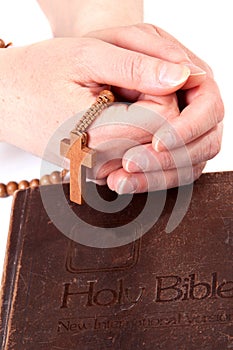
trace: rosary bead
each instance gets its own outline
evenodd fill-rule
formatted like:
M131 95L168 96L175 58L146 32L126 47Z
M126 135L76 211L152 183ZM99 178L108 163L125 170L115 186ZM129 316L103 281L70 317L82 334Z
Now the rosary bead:
M37 179L32 179L29 184L29 185L31 188L36 187L40 186L39 185L39 180Z
M99 96L104 97L108 103L113 103L115 99L113 93L109 90L104 90L100 92Z
M62 178L61 177L61 173L58 171L54 171L49 175L49 179L52 184L57 184L61 183Z
M1 38L0 41L0 48L5 48L5 43Z
M27 180L23 180L19 182L19 185L17 182L11 181L6 185L4 183L0 183L0 198L3 198L8 196L13 195L16 190L22 190L26 189L30 187L32 188L37 187L41 185L45 185L56 184L60 183L63 181L63 177L65 177L68 171L68 170L63 169L61 172L57 171L52 172L50 175L44 175L40 180L38 179L32 179L29 183ZM1 40L0 43L1 45Z
M63 182L64 181L66 177L69 172L67 169L63 169L60 174L61 174L61 178Z
M0 198L3 198L8 196L7 192L6 185L2 183L0 183Z
M50 185L51 184L49 175L45 175L41 177L40 181L40 185Z
M25 189L29 187L29 182L25 180L21 180L23 181L20 181L18 185L18 189L22 189L21 190Z
M18 184L16 182L12 181L11 181L7 184L6 188L8 196L9 195L13 195L14 193L18 188Z

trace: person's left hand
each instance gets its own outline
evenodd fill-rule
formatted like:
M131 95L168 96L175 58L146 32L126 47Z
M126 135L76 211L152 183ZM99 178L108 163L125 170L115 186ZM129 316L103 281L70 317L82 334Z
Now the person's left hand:
M224 111L222 100L211 70L205 62L201 60L187 49L173 37L164 31L152 25L143 24L135 26L115 28L89 33L88 36L103 40L126 49L143 53L150 56L166 60L171 62L187 64L191 71L191 75L181 91L177 94L181 111L176 117L168 120L155 131L152 142L146 143L133 147L125 153L121 167L107 175L107 182L109 187L119 193L142 192L172 187L191 182L200 176L207 161L216 155L220 150L222 134L222 122ZM114 88L122 98L132 102L140 100L153 100L153 96L144 95L136 91Z

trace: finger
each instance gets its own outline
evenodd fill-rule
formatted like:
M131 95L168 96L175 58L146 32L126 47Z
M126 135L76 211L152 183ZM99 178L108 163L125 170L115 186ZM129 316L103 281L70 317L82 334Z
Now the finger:
M213 73L211 69L207 63L202 60L186 47L174 37L170 34L159 27L156 27L156 31L159 36L163 39L168 41L177 47L185 53L188 59L191 63L190 68L191 72L190 77L182 88L185 89L189 89L191 88L199 85L204 81L205 77L203 73L205 72L208 76L213 78ZM203 79L202 81L201 83L201 79Z
M213 158L219 152L221 147L222 131L223 128L222 123L220 123L210 131L198 139L183 147L177 148L171 151L156 152L152 146L152 144L140 145L130 149L125 154L122 161L123 167L127 172L148 172L172 169L191 166L191 165L195 165Z
M112 159L114 160L107 161L103 163L98 164L91 169L87 169L87 178L94 182L102 184L101 183L101 181L104 181L104 185L106 183L106 179L109 174L116 170L121 168L122 166L122 159Z
M140 144L151 142L154 132L168 119L176 118L179 113L176 100L176 94L161 97L154 96L147 96L148 100L143 100L129 105L125 103L116 103L106 109L96 118L88 129L88 143L90 147L96 149L98 152L99 156L107 153L112 155L114 151L114 155L122 153L122 157L126 150Z
M109 175L107 179L107 183L110 189L115 191L119 194L134 193L140 193L148 191L152 191L161 190L165 189L179 186L191 183L199 177L204 169L205 163L201 163L192 167L168 170L166 171L162 171L146 173L129 173L122 169L117 170Z
M180 43L161 36L154 25L148 24L138 24L140 25L124 26L116 28L111 28L107 30L101 30L89 33L85 36L94 37L125 49L141 53L164 60L175 63L182 63L189 67L191 73L189 79L185 84L185 88L190 88L198 85L204 81L206 76L206 72L202 68L195 65L191 60L188 55L182 47Z
M85 37L94 37L101 40L126 49L143 53L147 55L153 56L176 63L184 62L191 63L190 59L183 49L175 43L171 41L160 36L155 26L147 24L141 24L139 25L126 26L109 28L108 30L100 30L86 34Z
M139 53L131 51L97 40L90 40L88 49L83 49L83 52L79 53L79 56L83 55L83 57L78 57L80 62L84 61L82 68L85 83L95 82L101 84L105 84L112 85L129 89L134 89L143 93L154 95L166 95L182 87L189 77L190 71L185 65L172 63L155 58Z
M95 120L88 130L88 143L90 147L96 150L96 165L88 173L88 177L99 179L104 178L109 175L112 171L122 167L122 158L128 149L132 149L136 146L152 141L153 134L163 123L165 118L175 118L180 113L177 105L176 94L165 96L143 96L151 100L142 100L130 105L120 103L112 105L108 109L104 110L100 116Z
M199 87L190 91L188 91L186 97L188 105L181 113L179 117L173 119L163 125L154 135L152 144L156 151L163 151L167 149L173 149L189 143L207 132L211 129L215 127L218 123L222 121L224 114L224 108L217 86L213 80L209 79Z
M202 60L191 51L173 36L161 28L160 27L156 27L156 30L158 34L161 38L166 39L173 43L173 44L177 46L185 52L189 60L193 63L198 67L202 68L205 72L206 71L209 76L213 77L213 73L211 69L208 65L207 63Z
M97 180L98 179L92 178L87 177L87 181L90 182L92 182L100 186L106 185L107 183L107 179L105 178Z

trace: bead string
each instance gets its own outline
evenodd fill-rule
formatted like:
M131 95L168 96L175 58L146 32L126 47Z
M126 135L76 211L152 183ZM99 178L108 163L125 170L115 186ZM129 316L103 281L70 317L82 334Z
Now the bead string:
M103 110L104 109L109 105L114 102L114 96L112 92L108 90L102 90L96 100L96 102L91 105L91 106L85 113L76 125L74 130L79 136L83 135L90 124L94 121L96 117L100 115Z
M11 181L6 184L2 183L0 183L0 198L2 198L7 197L12 195L18 190L23 190L28 188L32 188L45 185L58 184L63 183L66 175L67 175L68 171L68 170L63 169L65 170L59 171L53 171L50 175L46 175L42 176L40 180L35 178L30 181L30 182L26 180L23 180L18 183L14 181Z

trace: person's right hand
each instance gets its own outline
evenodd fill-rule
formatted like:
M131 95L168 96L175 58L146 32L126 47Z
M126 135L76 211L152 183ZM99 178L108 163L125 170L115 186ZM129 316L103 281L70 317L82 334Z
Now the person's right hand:
M125 194L130 190L137 192L142 192L164 188L164 181L169 188L188 182L189 177L194 180L200 176L207 160L212 158L220 151L222 134L222 121L224 114L224 108L220 93L210 68L206 63L185 47L175 38L160 28L150 24L141 24L128 27L110 28L89 33L85 36L97 38L120 47L172 62L186 64L191 70L190 78L178 93L178 99L181 112L177 118L173 118L166 122L155 132L152 143L137 146L129 150L123 157L123 167L108 176L108 185L112 189ZM129 91L125 89L120 89L120 93L132 99L138 98L146 100L151 99L151 96L141 94L137 91ZM201 82L201 75L205 72L205 77ZM177 176L177 171L181 177L181 182ZM193 174L190 165L190 161L193 166Z

